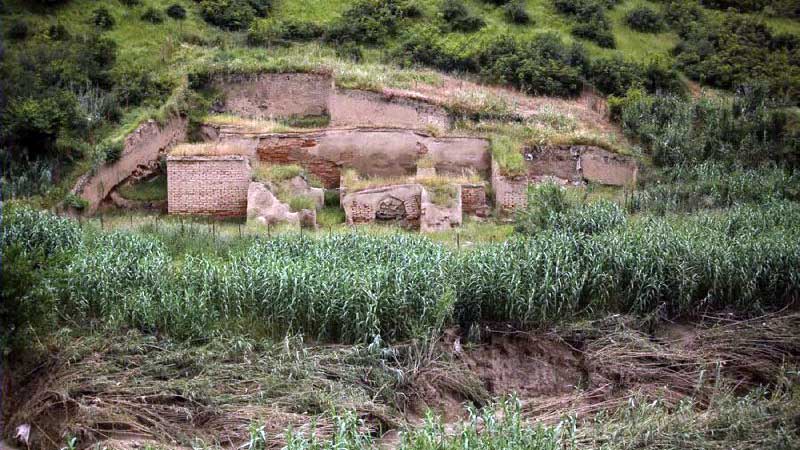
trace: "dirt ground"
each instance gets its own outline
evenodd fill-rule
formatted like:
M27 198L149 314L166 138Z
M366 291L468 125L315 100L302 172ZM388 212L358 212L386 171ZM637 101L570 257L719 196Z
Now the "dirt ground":
M392 448L398 443L398 430L419 425L429 408L453 428L467 417L467 406L482 407L503 396L514 395L521 401L524 414L532 422L555 422L567 412L583 419L623 404L634 395L646 395L673 405L687 395L702 399L704 389L723 379L735 380L740 389L776 382L781 366L800 362L800 313L782 313L744 321L723 317L708 318L700 323L661 323L656 326L620 316L539 332L518 332L503 324L481 324L479 336L448 329L433 346L401 344L379 351L347 346L314 346L299 342L233 352L228 344L200 348L171 343L135 333L94 341L80 337L39 363L33 371L15 372L6 408L4 438L13 443L13 429L28 423L32 430L29 448L59 448L67 434L81 437L81 448L100 441L109 448L134 449L157 443L163 448L185 449L193 436L234 449L246 440L250 424L264 422L275 439L269 443L276 449L283 445L280 436L285 428L310 429L312 421L321 437L331 431L323 413L331 405L355 410L384 448Z

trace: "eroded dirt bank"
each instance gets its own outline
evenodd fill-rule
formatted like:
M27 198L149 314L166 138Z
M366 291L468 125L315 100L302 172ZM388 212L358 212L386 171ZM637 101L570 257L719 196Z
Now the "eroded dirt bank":
M466 333L448 329L433 347L411 342L393 346L311 346L294 338L275 343L235 339L190 345L135 332L75 338L57 345L58 349L37 362L16 365L8 399L4 402L5 440L13 441L13 430L22 425L31 425L30 448L60 448L66 435L78 436L81 449L101 441L111 448L135 448L136 443L157 442L166 448L184 448L196 439L234 449L246 441L252 423L265 424L272 448L284 445L283 429L309 430L315 421L317 433L324 437L334 431L326 412L333 408L355 410L375 437L420 424L429 407L451 424L465 419L467 405L482 406L503 395L516 394L522 403L523 413L531 422L553 422L569 413L582 420L602 411L611 412L633 398L652 398L673 406L689 395L701 402L714 387L730 381L741 394L756 386L777 384L788 368L800 362L800 313L791 312L744 321L712 317L702 323L648 325L623 316L542 332L528 333L514 330L504 324L475 325Z

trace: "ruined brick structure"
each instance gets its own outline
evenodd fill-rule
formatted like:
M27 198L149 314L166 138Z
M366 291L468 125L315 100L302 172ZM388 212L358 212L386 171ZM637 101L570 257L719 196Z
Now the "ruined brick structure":
M487 202L485 186L482 184L465 184L461 186L461 198L463 214L481 217L488 217L489 213L489 206Z
M329 129L300 132L276 133L272 132L256 133L223 126L213 127L207 126L205 133L221 144L254 150L253 159L270 164L299 164L319 178L328 189L338 187L342 169L350 168L367 177L385 177L408 176L416 173L418 160L424 156L435 161L437 173L459 175L471 171L488 177L490 169L489 141L485 139L470 137L435 137L419 131L404 129L362 128Z
M582 185L587 182L613 186L625 186L635 183L638 173L638 165L633 158L616 154L594 146L536 146L522 150L526 163L526 174L515 176L506 176L494 162L492 166L491 182L495 193L495 204L500 215L509 215L514 209L527 206L527 184L551 180L567 185Z
M409 228L416 228L419 224L421 211L420 202L422 187L418 184L403 184L367 189L345 194L341 204L345 211L347 224L352 225L371 223L378 221L390 221Z
M248 158L242 156L169 156L167 160L168 192L168 210L170 214L181 214L204 215L223 217L241 217L246 216L248 192L251 176L251 169Z

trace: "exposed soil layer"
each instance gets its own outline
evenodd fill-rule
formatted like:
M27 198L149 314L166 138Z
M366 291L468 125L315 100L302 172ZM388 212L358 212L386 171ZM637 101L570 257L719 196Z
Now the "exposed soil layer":
M784 313L745 321L716 318L701 324L660 325L654 328L620 316L546 332L530 333L515 331L504 325L483 326L466 335L449 329L433 348L405 343L378 351L364 347L310 346L296 343L245 345L223 341L195 347L136 333L78 339L35 364L15 367L4 412L7 426L2 437L13 441L13 430L23 424L32 425L30 448L59 448L66 433L80 437L81 449L101 441L113 448L134 448L141 442L159 442L164 448L184 448L196 437L234 449L246 441L251 423L266 423L270 448L284 446L282 431L290 427L309 431L314 420L321 438L332 433L332 424L323 413L331 407L355 410L375 437L404 426L416 426L429 407L451 424L464 420L467 405L482 406L503 395L517 394L526 416L535 421L554 421L567 412L584 419L600 411L611 411L638 395L674 405L687 395L700 400L719 383L732 382L743 392L758 385L777 383L785 372L781 368L800 363L800 313Z

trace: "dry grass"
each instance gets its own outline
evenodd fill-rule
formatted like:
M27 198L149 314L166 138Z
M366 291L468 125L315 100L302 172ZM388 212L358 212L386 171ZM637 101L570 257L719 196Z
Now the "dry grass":
M223 156L244 156L248 154L248 150L242 147L233 145L214 143L196 143L192 144L181 144L174 147L169 153L170 156L206 156L210 157Z
M216 114L206 116L202 122L212 125L236 127L242 131L254 133L269 132L279 133L297 131L308 131L308 128L294 128L280 121L272 119L250 119L230 114Z
M342 179L342 185L348 192L352 192L395 185L418 184L430 189L436 189L454 185L483 183L483 179L478 174L465 174L460 176L446 175L424 176L370 177L361 177L354 169L350 169L343 172Z

